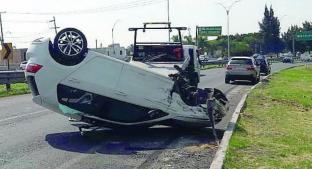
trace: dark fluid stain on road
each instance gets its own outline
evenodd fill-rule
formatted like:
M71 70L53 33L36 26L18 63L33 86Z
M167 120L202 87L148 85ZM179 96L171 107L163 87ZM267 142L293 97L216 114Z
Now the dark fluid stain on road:
M101 130L91 131L85 136L81 136L79 132L68 132L60 133L48 134L45 139L51 147L62 150L79 153L92 154L96 153L114 155L134 155L139 152L146 151L160 151L170 149L184 148L185 146L189 146L201 144L205 144L209 143L214 144L214 137L210 128L202 129L192 129L194 130L179 129L167 127L162 127L160 128L152 128L144 130ZM186 144L172 144L175 140L180 138L184 138L192 140L189 144L185 145ZM223 136L224 130L217 130L219 141Z

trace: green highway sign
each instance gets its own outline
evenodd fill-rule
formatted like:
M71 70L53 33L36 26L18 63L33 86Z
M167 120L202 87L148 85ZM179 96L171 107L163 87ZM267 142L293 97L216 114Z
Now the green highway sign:
M220 36L222 33L222 27L220 26L209 26L207 27L197 27L198 31L198 35L201 36Z
M312 39L312 31L307 31L303 32L300 32L296 33L295 37L297 41L311 41Z

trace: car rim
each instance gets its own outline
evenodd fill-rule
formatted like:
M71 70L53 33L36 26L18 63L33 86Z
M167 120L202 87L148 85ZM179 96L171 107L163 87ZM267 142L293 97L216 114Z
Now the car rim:
M78 33L73 31L67 31L63 33L62 33L58 39L58 47L62 54L69 56L73 56L78 54L82 51L83 47L83 40L82 36Z

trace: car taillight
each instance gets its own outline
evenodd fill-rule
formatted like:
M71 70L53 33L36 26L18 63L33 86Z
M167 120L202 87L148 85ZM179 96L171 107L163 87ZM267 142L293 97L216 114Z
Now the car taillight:
M182 48L175 48L173 51L175 55L176 59L181 60L182 58L182 52L183 52Z
M43 66L38 64L30 63L28 64L27 64L26 68L26 72L33 73L37 73Z
M250 71L254 71L255 69L255 67L251 66L247 67L246 69Z
M232 70L234 68L232 66L228 65L226 67L227 70Z

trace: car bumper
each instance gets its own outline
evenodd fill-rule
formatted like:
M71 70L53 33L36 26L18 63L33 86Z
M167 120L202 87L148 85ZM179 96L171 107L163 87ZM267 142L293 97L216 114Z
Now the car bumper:
M229 80L253 80L257 77L255 75L226 75Z

